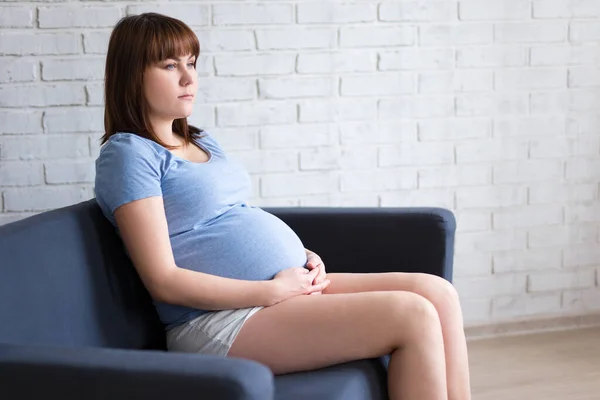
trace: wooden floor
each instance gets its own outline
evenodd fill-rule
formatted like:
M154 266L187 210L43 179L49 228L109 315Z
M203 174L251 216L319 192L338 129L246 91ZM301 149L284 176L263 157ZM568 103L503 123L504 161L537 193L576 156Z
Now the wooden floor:
M473 400L600 400L600 327L577 330L469 341L469 351Z

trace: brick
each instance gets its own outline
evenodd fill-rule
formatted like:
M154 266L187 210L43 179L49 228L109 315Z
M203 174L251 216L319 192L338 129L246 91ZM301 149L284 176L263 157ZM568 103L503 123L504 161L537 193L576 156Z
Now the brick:
M433 188L435 189L426 189L410 190L383 192L380 195L380 207L440 207L450 209L454 209L454 189L443 188L443 189Z
M295 55L291 54L261 54L263 55L225 56L215 56L216 74L220 76L238 76L261 75L290 74L294 72L295 68Z
M95 178L95 165L93 160L79 160L77 161L57 161L47 162L44 167L46 182L48 184L79 183L93 183Z
M35 215L35 213L10 213L4 212L6 213L0 213L0 226L21 220L30 216Z
M461 299L461 307L464 318L464 324L467 326L474 326L487 323L491 320L491 299L487 298L488 299Z
M477 45L491 44L494 39L493 25L485 23L470 23L468 24L429 24L419 26L419 44L422 46L454 46Z
M471 20L517 20L530 18L531 14L531 5L529 0L504 0L501 2L485 2L478 0L461 0L459 3L459 19L468 21Z
M489 252L500 251L517 250L526 249L527 239L526 232L521 230L503 230L501 231L471 232L463 232L460 237L457 237L456 248L457 254L480 252Z
M551 139L555 136L564 136L566 129L566 120L564 116L525 116L517 118L509 117L501 117L494 119L493 127L494 131L494 136L503 138L514 137L541 136L540 143L544 140Z
M551 1L543 0L534 0L533 5L533 14L534 18L563 18L567 19L572 18L589 18L600 17L600 5L594 0L555 0Z
M236 126L255 125L295 123L297 119L296 104L277 102L264 102L256 103L226 104L217 106L217 124L220 126Z
M567 226L557 225L552 225L535 227L529 228L528 246L531 248L541 248L566 246L578 244L587 244L592 245L597 242L597 227L591 223L585 223L573 224Z
M89 156L88 137L75 135L57 136L50 137L43 135L27 135L25 136L4 136L0 137L0 160L29 160L63 158L76 158Z
M317 170L329 170L340 169L341 148L337 147L330 146L324 147L312 148L308 150L302 150L299 155L300 165L300 170L304 171ZM374 161L376 166L377 154L375 148L374 155Z
M567 85L567 68L561 68L559 69L516 69L497 71L495 73L495 88L499 91L508 91L540 89L566 89Z
M552 46L536 46L531 48L530 59L530 64L533 66L571 65L593 65L600 64L600 47L593 45L568 45L562 46L554 45Z
M202 29L195 31L200 41L201 52L237 51L254 50L256 47L255 38L252 30L248 29L224 29L213 27L206 29Z
M575 271L568 271L547 273L547 272L533 273L529 275L528 286L528 292L537 292L561 290L566 289L584 289L593 287L595 280L595 271L592 269L582 269Z
M104 131L104 110L98 107L94 108L76 108L53 110L45 111L43 123L46 133L54 134L59 133L86 132L100 132Z
M213 17L213 25L239 25L262 24L289 24L293 23L293 5L289 4L216 4L212 5Z
M380 3L379 8L379 20L383 21L417 22L428 22L455 20L457 19L457 7L455 2L439 1L424 2L414 1L396 3Z
M574 43L591 42L595 42L600 41L600 21L573 21L570 23L569 36L569 40Z
M462 279L462 277L488 277L492 275L492 261L490 253L482 253L478 252L469 254L456 255L454 259L454 276L458 279ZM458 224L465 218L457 219ZM487 216L489 224L489 212Z
M598 213L600 210L600 204L596 202L589 204L576 204L570 205L565 208L565 223L570 224L585 222L596 222L600 221L600 217Z
M538 204L501 209L493 211L493 229L497 230L506 229L513 229L534 227L559 224L563 223L563 207L559 204L554 204L540 205Z
M457 208L462 209L486 208L520 206L526 204L527 198L527 193L525 188L516 186L503 185L501 186L461 187L456 189Z
M488 138L491 136L491 123L489 119L481 118L467 118L463 119L420 120L418 123L418 136L420 141L439 141L444 140L451 141L467 139Z
M569 75L568 79L569 87L579 88L583 87L600 86L600 72L597 67L573 67L569 69Z
M376 194L366 193L335 193L328 195L321 195L300 197L300 202L299 203L301 207L312 207L316 206L327 207L379 207L379 199Z
M261 178L260 191L261 195L271 197L315 194L328 193L334 188L338 186L338 178L335 174L321 173L304 173L302 174L269 174Z
M529 204L558 203L574 203L590 201L596 199L598 190L595 184L589 183L534 183L529 186Z
M568 108L570 111L593 112L599 109L600 105L600 93L597 91L581 91L577 92L571 91L569 94L569 104Z
M567 117L567 135L572 136L576 136L597 135L597 128L600 124L600 116L586 114L576 113L570 113Z
M567 39L568 25L566 22L558 21L545 21L543 22L508 22L495 25L495 40L499 43L544 43L563 42Z
M90 54L101 54L105 55L107 53L110 36L111 32L105 31L91 31L83 33L83 40L84 52Z
M349 122L340 124L341 144L380 144L416 141L416 123L412 121L391 121L389 122Z
M454 67L454 50L447 48L412 48L408 49L400 49L394 52L380 52L378 69L384 71L389 70L407 70L446 69L450 69Z
M561 269L562 259L562 253L560 249L542 248L540 249L513 250L509 251L495 252L493 255L493 270L494 274L510 274L516 272L543 271L549 271Z
M489 70L474 70L444 71L429 71L419 72L418 77L418 92L426 94L435 94L442 93L453 94L459 92L473 92L492 91L494 81L493 71Z
M294 150L289 150L262 150L240 151L230 152L230 156L240 161L245 168L250 173L270 173L291 172L298 171L298 152Z
M585 244L570 244L563 250L563 267L568 268L584 266L595 266L598 264L598 260L600 256L600 246L597 244L583 243Z
M59 85L55 86L13 86L0 88L0 107L25 107L30 106L39 107L56 106L79 105L85 104L85 94L83 85Z
M506 67L525 66L527 61L527 55L525 47L505 46L495 46L491 47L469 47L457 49L456 58L456 63L457 67L462 68L501 67Z
M416 39L415 28L406 26L398 27L393 26L391 27L386 26L382 27L376 26L356 26L352 27L340 27L340 47L370 47L403 46L410 46L415 44Z
M0 135L5 134L33 134L42 133L42 111L24 110L0 110Z
M368 192L385 191L409 189L417 189L416 169L412 168L403 168L401 169L395 168L393 169L379 169L363 170L348 172L342 172L340 176L340 188L342 192Z
M226 151L249 150L258 148L259 127L242 127L240 128L214 128L210 130L210 133Z
M211 128L216 126L216 113L215 106L208 104L203 104L195 104L194 109L192 115L188 119L189 123L195 126L205 129Z
M36 80L38 76L38 72L39 64L37 60L24 59L20 58L0 58L0 83L32 82Z
M528 152L527 140L516 138L496 138L492 139L463 142L456 144L457 163L473 163L492 162L516 160L526 160Z
M545 181L555 181L563 178L564 172L563 161L561 160L537 159L539 160L529 160L507 161L493 165L493 184L499 184L526 183Z
M212 103L216 102L254 100L257 95L257 88L255 79L243 78L228 78L215 77L207 79L203 79L199 81L197 97L199 102L205 102Z
M43 187L21 188L6 189L4 192L5 206L5 211L45 211L71 205L91 198L89 188L77 186L61 186L57 187Z
M33 28L34 14L35 11L33 7L11 6L0 6L0 27L5 28Z
M398 146L389 146L380 148L379 159L379 167L400 166L446 165L454 163L454 154L449 147L447 143L429 143L417 142L415 143L403 143Z
M85 105L92 106L104 105L104 83L99 83L97 84L87 84L85 88L87 101Z
M287 27L286 28L270 29L256 29L257 48L261 50L286 49L309 49L332 48L336 46L337 42L337 30L329 27L323 28L309 28Z
M585 314L600 311L600 288L593 288L589 289L577 290L563 292L562 296L562 309L570 313Z
M265 149L274 148L283 148L287 147L294 148L329 146L338 143L338 133L335 125L292 125L283 127L279 126L268 127L264 126L260 128L260 147Z
M371 96L394 95L414 93L415 89L415 74L406 72L408 73L393 73L363 74L359 76L345 76L341 78L341 96Z
M42 79L46 81L61 80L102 80L104 77L105 58L81 58L76 59L64 59L46 60L42 61Z
M377 55L375 52L353 51L343 51L345 52L313 53L304 53L298 55L297 66L298 73L325 73L348 72L374 72L377 67Z
M346 3L336 4L315 2L309 3L299 3L297 6L297 22L301 24L310 23L351 23L374 22L377 18L377 8L376 4L354 3Z
M530 144L530 158L555 157L589 156L596 156L600 147L600 138L592 136L584 137L581 137L570 139L565 138L545 139L545 141L539 140Z
M120 8L112 6L97 6L99 7L62 5L60 6L38 7L38 22L40 28L67 28L80 27L84 28L113 27L119 20L123 16Z
M299 207L299 197L294 197L292 198L260 198L254 199L256 200L251 199L250 204L252 204L261 207Z
M32 55L39 56L43 55L68 54L76 54L81 52L80 35L75 33L32 33L10 32L0 32L0 55Z
M529 106L531 114L551 114L564 113L568 108L569 100L568 93L563 91L551 92L547 91L545 92L536 92L530 93L530 104Z
M131 5L127 6L127 15L135 15L150 12L154 12L166 15L183 21L189 26L206 26L210 24L210 10L209 5L191 4L166 4L139 5Z
M454 282L454 284L461 298L486 298L507 295L516 295L525 293L526 285L526 276L519 274L509 275L494 275L487 277L475 277L463 278Z
M319 122L348 121L373 120L377 118L377 99L351 98L349 99L310 99L299 103L299 122Z
M472 165L462 166L450 165L450 166L427 168L419 168L419 187L427 188L442 187L451 187L464 186L483 185L491 183L491 173L489 167L483 167L479 165Z
M505 320L520 319L534 316L538 318L544 315L556 315L560 310L560 293L553 293L549 294L528 294L515 297L510 297L506 296L492 299L492 317L496 320L503 319Z
M514 93L504 94L500 93L494 94L480 94L471 93L467 94L461 94L456 96L456 116L494 116L517 115L525 115L528 111L528 97L526 93Z
M39 185L44 182L42 164L38 162L8 161L6 162L0 162L0 181L3 187L16 186L30 186Z
M329 97L333 96L337 88L337 78L331 77L308 78L302 77L286 77L284 78L259 78L258 82L259 88L259 97L266 99L279 99L317 97Z
M455 108L453 96L418 96L420 97L409 96L405 97L397 97L393 99L383 99L379 101L379 117L383 119L388 118L426 118L449 117L453 116Z

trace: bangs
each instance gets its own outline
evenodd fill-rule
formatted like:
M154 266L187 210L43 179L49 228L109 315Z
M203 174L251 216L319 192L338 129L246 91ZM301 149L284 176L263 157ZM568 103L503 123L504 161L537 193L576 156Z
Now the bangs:
M189 27L178 20L171 19L163 20L157 21L153 21L155 25L150 40L150 46L147 47L147 64L159 62L169 58L176 58L190 54L198 57L200 50L199 42L197 37Z

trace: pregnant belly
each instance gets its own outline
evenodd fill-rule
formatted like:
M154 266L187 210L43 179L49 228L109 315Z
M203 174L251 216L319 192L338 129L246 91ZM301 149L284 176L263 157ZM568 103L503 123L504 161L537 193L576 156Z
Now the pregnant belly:
M179 267L235 279L254 280L269 280L281 270L292 267L302 267L306 262L305 250L301 241L291 228L278 218L260 209L238 205L206 224L200 225L194 229L171 239L175 260Z

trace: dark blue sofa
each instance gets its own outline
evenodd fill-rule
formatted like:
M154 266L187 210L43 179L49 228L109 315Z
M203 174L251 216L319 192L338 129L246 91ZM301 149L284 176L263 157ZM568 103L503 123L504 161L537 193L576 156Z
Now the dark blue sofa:
M164 351L164 332L146 292L124 252L120 241L93 200L41 214L0 227L0 388L3 399L65 398L114 400L142 398L148 400L187 398L230 400L310 399L345 400L386 399L386 358L357 361L309 372L275 376L264 365L246 360L169 352ZM267 210L279 216L299 234L306 246L322 256L329 272L361 272L416 271L440 275L451 281L455 223L454 216L450 211L438 208L272 208Z

